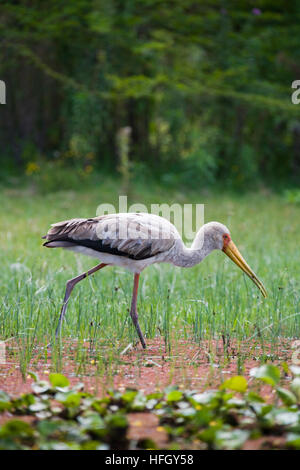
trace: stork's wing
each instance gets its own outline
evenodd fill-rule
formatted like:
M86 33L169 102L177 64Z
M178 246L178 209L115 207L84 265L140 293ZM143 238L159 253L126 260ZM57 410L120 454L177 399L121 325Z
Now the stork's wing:
M123 214L113 214L87 219L74 219L53 224L51 228L45 237L47 241L43 246L54 247L61 247L84 246L99 252L108 253L115 255L127 257L131 259L140 260L155 256L171 249L179 235L175 227L165 219L156 215L139 213L125 213Z

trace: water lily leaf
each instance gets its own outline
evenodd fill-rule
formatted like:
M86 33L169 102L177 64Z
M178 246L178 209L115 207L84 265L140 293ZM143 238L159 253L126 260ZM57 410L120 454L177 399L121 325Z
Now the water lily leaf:
M51 373L49 376L49 378L50 382L53 387L65 387L69 386L70 382L69 381L64 375L57 373Z
M134 411L140 411L144 410L147 402L147 400L144 394L139 392L138 392L135 397L133 402L131 406L131 409Z
M287 441L286 441L289 447L300 450L300 434L298 433L288 433L287 436Z
M37 412L35 416L40 420L44 420L50 418L51 416L51 412L46 410L38 412Z
M257 402L253 402L251 405L253 410L256 414L258 416L263 417L269 413L273 410L273 405L269 404L261 403Z
M247 395L247 399L249 402L253 402L264 403L265 401L263 397L262 397L258 394L254 392L250 391Z
M92 409L93 409L99 413L102 417L105 413L106 415L107 409L106 404L101 400L94 400L92 404Z
M79 382L73 386L72 389L78 391L83 391L84 387L84 383L80 382Z
M124 414L118 413L114 413L116 414L108 415L105 418L106 428L105 428L108 435L111 441L117 441L119 446L122 440L126 440L126 434L128 426L128 422L127 418Z
M81 399L81 394L76 392L70 391L68 392L59 392L55 395L55 399L65 405L65 407L71 407L69 408L77 407L80 405Z
M105 425L103 420L100 415L96 413L92 413L87 416L81 416L78 418L78 422L79 422L83 429L96 433L100 430L103 430Z
M28 370L28 374L27 372L28 376L29 376L36 382L40 381L39 380L39 377L38 376L35 372L29 371Z
M187 408L181 409L175 413L177 414L175 415L188 418L195 416L197 412L195 408L189 407Z
M245 407L246 403L246 401L235 397L228 400L227 404L231 407L237 408L241 408Z
M183 396L182 392L181 392L177 390L172 390L174 391L169 392L166 397L167 402L176 402L180 400L181 400L182 396Z
M48 436L52 435L55 431L59 430L62 424L62 421L58 421L42 420L37 423L37 428L41 435L42 434L44 436Z
M280 410L276 410L273 414L274 414L274 418L276 423L283 426L292 426L298 424L299 418L299 413L291 411Z
M126 403L132 403L134 400L138 392L135 390L128 390L121 396L122 400Z
M207 391L205 392L193 395L192 398L195 401L200 404L208 404L214 399L215 399L217 392L215 391Z
M146 396L147 400L155 399L157 400L162 398L163 397L163 393L161 392L153 392Z
M272 386L276 385L279 382L280 378L280 372L279 368L271 364L267 364L256 368L251 369L250 372L250 376L257 378Z
M296 377L291 383L291 388L295 395L296 395L298 402L300 402L300 377Z
M95 449L98 450L109 450L110 448L108 444L101 444Z
M146 409L151 410L155 407L158 402L159 401L155 399L151 399L147 401L145 407L146 405Z
M122 414L115 414L106 417L106 423L112 428L127 428L128 426L128 422L126 416Z
M36 402L36 403L30 405L29 408L31 412L39 412L43 410L47 409L48 405L44 403L40 402Z
M216 433L218 429L218 428L214 426L213 428L212 426L199 433L197 437L200 439L200 440L209 444L211 444L215 441Z
M49 390L50 388L50 386L48 382L46 381L40 381L33 383L31 387L35 394L42 394Z
M193 423L198 429L201 427L207 426L211 423L213 418L213 414L207 407L203 407L202 409L198 411L193 419Z
M51 442L43 443L40 447L41 450L80 450L80 445L75 443L65 442L53 441Z
M89 440L86 442L82 443L80 449L83 450L106 450L110 447L106 446L105 448L100 448L102 445L99 446L99 440Z
M9 395L5 392L4 391L0 391L0 412L11 409L12 405Z
M300 376L300 367L295 365L290 365L292 366L289 366L290 371L294 374L292 375L299 376Z
M295 395L289 390L282 388L277 388L277 390L276 390L278 395L282 401L282 402L288 406L292 405L297 403L297 399Z
M230 378L224 382L220 388L223 389L223 388L227 388L234 391L242 393L245 393L248 387L248 385L247 381L243 376L239 375Z
M221 430L217 431L216 434L215 443L218 448L224 449L228 449L232 450L239 449L249 437L250 433L245 430L236 429L228 431Z
M0 429L0 438L7 437L17 437L22 438L31 437L34 435L34 431L29 424L23 421L15 419L12 419L3 425Z

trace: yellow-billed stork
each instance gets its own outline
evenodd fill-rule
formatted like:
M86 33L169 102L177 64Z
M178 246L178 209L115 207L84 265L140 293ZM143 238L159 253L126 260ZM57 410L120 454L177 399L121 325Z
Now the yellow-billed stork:
M45 237L46 241L43 245L49 248L59 247L87 255L101 260L100 264L67 282L65 295L56 332L57 337L65 314L70 295L75 285L80 281L106 266L114 265L126 268L134 273L134 282L130 314L143 348L147 348L138 322L137 305L137 296L140 273L150 264L166 262L181 267L191 267L199 263L214 250L221 250L239 266L252 280L260 290L265 298L267 294L263 284L248 265L231 239L230 232L226 226L218 222L211 222L202 226L198 232L190 248L186 247L174 225L164 218L156 215L145 213L121 213L117 214L110 214L88 219L73 219L53 224Z

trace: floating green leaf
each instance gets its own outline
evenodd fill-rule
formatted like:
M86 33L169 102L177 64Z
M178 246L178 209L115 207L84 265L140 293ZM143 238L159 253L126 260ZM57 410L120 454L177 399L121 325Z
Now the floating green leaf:
M70 382L69 381L64 375L57 373L51 373L49 376L49 378L50 382L53 387L65 387L69 386Z
M295 395L290 391L286 389L282 388L277 388L277 390L276 390L278 395L283 402L285 404L288 406L293 405L297 403L297 399Z
M291 383L291 390L293 391L297 398L297 401L300 402L300 377L296 377Z
M251 376L259 379L273 386L277 384L279 382L280 378L280 372L279 368L271 364L261 365L260 367L251 369L250 374Z
M226 430L220 430L216 432L216 437L215 442L217 448L228 450L233 450L241 448L242 446L249 437L250 433L245 430L236 429L232 430L224 431Z
M299 376L300 376L300 367L295 365L292 365L289 367L290 371L294 374L292 375Z
M183 396L182 392L177 390L172 390L174 391L169 392L166 397L167 402L175 402L179 401L182 397Z
M247 389L248 385L247 380L242 376L238 375L230 378L223 383L221 387L222 388L227 388L234 391L242 393L245 393Z
M287 436L287 443L288 447L294 448L295 449L300 450L300 434L298 433L288 433Z
M5 391L0 391L0 412L7 410L9 410L12 406L9 395L4 392Z
M50 389L50 386L48 382L46 381L39 381L32 384L32 389L35 394L42 394L46 392Z

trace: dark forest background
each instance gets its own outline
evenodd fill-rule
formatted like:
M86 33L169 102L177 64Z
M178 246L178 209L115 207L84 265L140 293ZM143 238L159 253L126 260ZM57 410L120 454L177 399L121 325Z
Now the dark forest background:
M298 185L300 180L300 106L291 103L292 82L300 78L300 2L281 0L234 1L156 0L77 0L64 2L56 0L0 1L0 78L6 82L7 104L0 106L0 140L1 178L17 175L42 181L43 185L68 187L99 172L120 174L125 181L130 178L157 178L160 183L194 186L219 184L233 188L248 188L260 185Z

